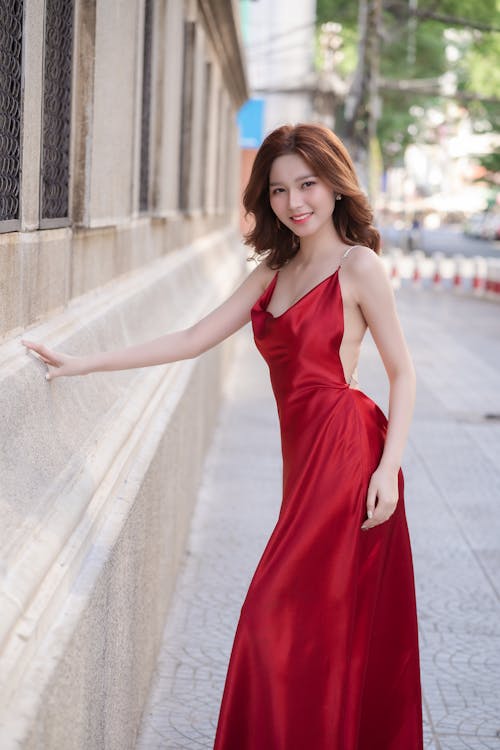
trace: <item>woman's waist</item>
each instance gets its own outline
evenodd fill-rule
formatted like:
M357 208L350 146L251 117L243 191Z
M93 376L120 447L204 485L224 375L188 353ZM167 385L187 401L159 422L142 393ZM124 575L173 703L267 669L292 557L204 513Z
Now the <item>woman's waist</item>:
M331 383L318 383L287 388L281 387L276 388L273 382L273 387L280 419L282 426L290 425L292 429L296 429L296 425L304 422L309 423L324 419L330 419L332 415L341 411L350 410L346 402L350 398L349 394L350 388L346 383L333 382Z
M282 432L294 431L297 435L299 430L315 427L325 421L335 420L340 423L352 423L361 420L369 432L373 427L376 431L386 429L387 419L379 406L359 388L357 383L351 386L346 383L332 382L334 383L318 383L291 389L287 391L283 389L274 390Z
M286 377L274 376L271 372L271 381L274 393L277 400L289 403L293 403L314 398L324 398L335 397L335 393L350 389L350 385L340 376L327 378L301 377Z

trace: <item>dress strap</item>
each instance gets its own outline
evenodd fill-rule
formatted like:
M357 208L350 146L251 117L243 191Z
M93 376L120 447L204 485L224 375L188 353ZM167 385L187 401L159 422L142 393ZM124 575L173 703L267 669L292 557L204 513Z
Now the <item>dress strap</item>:
M354 244L354 246L350 246L347 248L342 256L342 260L348 256L350 252L355 246Z
M338 268L342 267L344 261L348 256L351 251L354 247L357 247L357 245L354 245L347 247L342 256L341 257L340 264L339 262Z

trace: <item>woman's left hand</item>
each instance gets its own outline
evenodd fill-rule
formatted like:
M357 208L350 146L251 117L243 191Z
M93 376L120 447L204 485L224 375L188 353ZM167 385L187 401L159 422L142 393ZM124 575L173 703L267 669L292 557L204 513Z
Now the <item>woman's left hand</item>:
M367 520L362 524L361 529L364 530L370 529L387 521L394 512L397 505L399 492L398 489L398 471L396 471L379 466L373 474L372 474L367 493Z

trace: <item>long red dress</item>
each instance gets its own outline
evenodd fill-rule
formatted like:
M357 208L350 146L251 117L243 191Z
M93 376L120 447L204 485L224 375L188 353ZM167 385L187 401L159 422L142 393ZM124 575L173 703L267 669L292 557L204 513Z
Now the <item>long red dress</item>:
M412 558L404 507L402 472L399 476L399 502L390 520L368 531L359 530L366 516L367 486L382 454L387 422L383 413L370 398L347 385L339 355L344 325L338 268L279 316L273 317L266 309L275 286L277 274L251 310L255 344L268 364L279 413L283 460L283 496L279 518L254 575L241 612L230 661L218 723L214 750L421 750L423 746L418 638Z

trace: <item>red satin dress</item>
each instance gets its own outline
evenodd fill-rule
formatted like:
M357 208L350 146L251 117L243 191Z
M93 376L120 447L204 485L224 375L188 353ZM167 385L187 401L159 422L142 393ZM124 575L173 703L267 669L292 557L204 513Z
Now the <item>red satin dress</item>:
M266 310L276 284L277 274L251 310L255 343L269 366L280 422L283 463L283 495L279 518L260 561L243 604L228 669L215 742L215 750L422 750L422 713L416 609L412 558L403 500L403 475L399 473L399 502L390 520L368 531L359 530L366 517L367 486L382 454L387 423L384 414L372 400L347 384L339 355L344 325L341 289L338 268L276 318Z

